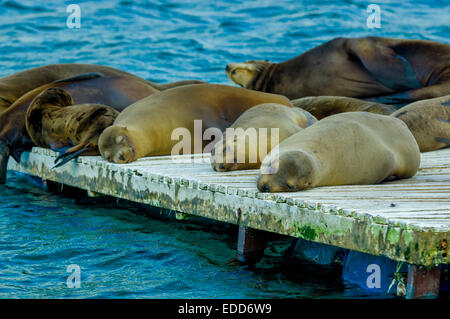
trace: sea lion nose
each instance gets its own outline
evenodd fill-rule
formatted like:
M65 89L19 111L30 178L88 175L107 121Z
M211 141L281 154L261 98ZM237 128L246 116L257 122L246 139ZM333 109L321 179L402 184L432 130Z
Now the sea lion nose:
M261 192L270 192L270 186L266 183L264 184L263 184L261 188Z
M231 70L230 66L228 65L227 65L225 70L227 71L225 72L230 72Z

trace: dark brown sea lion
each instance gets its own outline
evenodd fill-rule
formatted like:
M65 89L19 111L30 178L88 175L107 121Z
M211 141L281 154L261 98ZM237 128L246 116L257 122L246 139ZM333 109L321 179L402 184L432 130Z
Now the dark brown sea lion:
M355 184L372 184L379 183L391 176L399 178L406 178L415 175L419 167L420 161L420 154L418 146L413 136L404 122L394 117L363 112L349 112L330 116L287 138L271 151L262 162L260 175L257 182L258 189L263 192L285 192L303 190L313 187Z
M11 154L18 163L22 152L30 150L34 144L28 135L25 124L25 116L29 105L34 98L40 93L48 88L57 87L66 90L72 97L75 104L81 104L92 103L108 105L118 110L122 110L127 106L158 91L138 78L128 77L104 77L95 73L87 73L87 74L70 78L41 86L27 93L18 99L5 111L0 116L0 184L5 182L8 157Z
M101 135L99 139L99 147L102 157L109 161L117 163L125 163L134 161L142 157L154 155L170 155L179 143L172 137L176 129L186 132L189 146L182 148L184 153L203 152L205 144L212 144L202 139L204 132L208 129L218 129L219 133L229 126L246 110L256 105L264 103L276 103L286 105L291 105L288 99L282 96L254 91L230 86L207 84L198 84L178 87L163 91L141 100L126 108L116 119L113 126L108 127ZM202 124L200 129L201 149L196 149L194 120L199 120Z
M328 116L340 113L361 111L385 115L390 115L398 109L393 106L349 97L331 96L317 96L312 97L306 97L290 101L295 106L301 108L315 116L319 120Z
M260 91L284 95L291 99L309 96L340 96L362 98L373 98L375 102L391 104L404 104L419 100L433 98L450 94L450 45L436 42L421 40L409 40L372 37L363 38L337 38L312 49L290 60L280 63L272 63L265 61L250 61L243 63L230 63L226 68L226 74L232 80L243 87Z
M37 95L30 104L26 116L26 127L29 135L34 144L41 147L57 149L67 148L61 156L59 156L55 162L63 160L54 167L59 167L79 155L99 155L98 146L98 138L105 128L112 125L119 112L109 106L97 104L83 104L75 105L71 96L64 90L60 88L50 88Z
M447 147L450 147L450 95L446 96L427 100L418 101L410 104L396 111L392 116L396 117L405 122L416 139L421 152L431 151Z
M19 97L32 90L43 85L51 83L57 80L74 76L78 74L93 72L98 72L106 76L113 77L111 76L129 78L136 82L141 82L151 86L158 90L162 90L182 85L198 83L205 83L201 81L191 80L163 84L159 84L146 80L124 71L101 65L87 64L54 64L34 68L23 71L4 77L0 79L0 108L6 108L13 104Z
M246 111L227 129L221 140L216 144L211 152L211 163L214 170L219 171L224 171L254 169L259 168L263 159L272 149L286 138L311 125L318 120L308 112L299 108L273 103L267 103L255 106Z

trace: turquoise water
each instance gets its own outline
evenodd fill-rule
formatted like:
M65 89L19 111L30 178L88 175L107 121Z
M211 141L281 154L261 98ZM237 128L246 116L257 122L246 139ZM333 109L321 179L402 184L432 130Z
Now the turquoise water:
M334 37L372 35L434 40L449 43L450 25L448 1L376 1L381 7L381 29L367 29L367 1L222 1L44 1L0 1L0 76L43 64L73 62L105 64L128 71L156 82L163 82L195 78L211 82L231 84L223 73L227 62L263 59L283 61ZM197 224L139 215L135 212L115 208L113 203L84 205L62 196L46 192L21 178L10 175L7 186L0 186L0 298L59 298L63 297L100 298L136 297L173 298L366 297L362 294L333 283L337 273L328 269L301 266L293 261L282 262L281 254L290 241L280 239L269 247L267 257L253 269L238 266L229 262L235 255L235 230L221 225ZM66 25L66 5L76 2L81 6L81 29L69 29ZM70 263L81 266L81 288L68 289L66 285L67 267Z

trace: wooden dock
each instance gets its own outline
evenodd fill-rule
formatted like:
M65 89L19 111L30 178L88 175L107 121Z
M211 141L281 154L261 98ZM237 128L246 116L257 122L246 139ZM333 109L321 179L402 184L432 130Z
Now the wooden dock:
M251 229L272 232L379 256L384 256L397 261L404 261L414 266L411 281L418 275L422 265L426 271L436 269L440 265L449 263L448 245L450 230L450 148L422 154L421 168L417 175L409 179L391 181L376 185L325 187L294 193L259 193L256 187L257 170L239 171L220 173L213 171L209 163L209 154L176 157L176 162L169 156L145 158L129 164L115 164L107 162L98 157L82 157L57 169L52 169L57 154L48 149L34 148L32 152L23 154L20 165L10 158L8 169L21 172L59 183L87 190L90 194L98 193L239 225L243 231L241 237L245 238L245 230Z

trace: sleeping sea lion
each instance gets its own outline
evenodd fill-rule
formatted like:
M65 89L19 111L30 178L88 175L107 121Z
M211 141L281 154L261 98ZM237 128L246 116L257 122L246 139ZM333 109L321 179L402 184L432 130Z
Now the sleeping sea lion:
M221 140L216 144L211 152L211 163L214 170L219 171L224 171L254 169L259 168L263 159L270 151L274 147L279 143L288 137L309 126L318 120L308 112L296 107L291 107L284 105L272 103L266 103L251 108L243 113L230 127L233 131L227 129Z
M27 93L18 99L5 111L0 116L0 183L4 184L6 176L7 162L10 154L18 163L23 152L31 149L34 144L27 133L25 122L25 116L29 105L34 98L40 93L48 88L57 87L66 90L72 97L75 104L81 104L92 103L108 105L120 111L131 104L158 91L149 85L139 79L135 79L131 77L104 77L97 73L86 73L86 74L60 80L53 83L44 85L33 90Z
M312 49L290 60L280 63L272 63L265 61L250 61L243 63L229 63L226 68L226 74L233 81L243 87L260 91L284 95L291 99L309 96L341 96L361 98L373 98L374 102L403 105L418 100L433 98L450 94L450 45L431 41L394 39L375 37L365 37L363 38L337 38Z
M79 155L99 155L98 148L98 138L105 128L112 125L119 112L109 106L97 104L83 104L75 105L71 96L63 89L55 87L44 91L34 98L29 107L26 116L26 126L28 134L35 145L42 147L56 149L67 148L61 156L59 156L55 162L63 160L54 167L59 167Z
M419 167L420 161L420 153L419 148L413 136L404 122L394 117L363 112L350 112L330 116L287 138L271 151L263 161L257 184L258 189L263 192L289 192L307 189L311 187L356 184L373 184L381 182L389 177L406 178L415 175Z
M184 153L202 152L207 142L202 138L202 150L196 150L194 120L200 120L202 125L201 130L202 137L206 129L213 128L222 131L229 126L246 110L256 105L264 103L276 103L286 105L291 105L288 99L282 96L222 85L206 84L199 84L173 88L158 93L137 102L125 109L116 119L113 126L108 127L101 135L99 139L99 149L103 158L109 161L117 163L125 163L134 161L142 157L154 155L170 155L175 145L179 144L172 136L177 128L188 132L189 147L183 148Z
M306 97L293 100L290 102L295 106L301 108L309 112L319 120L328 116L340 113L361 111L385 115L389 115L398 109L393 106L349 97L331 96L315 96L313 97Z
M418 101L410 104L396 111L396 112L391 115L400 119L407 125L414 136L419 146L421 152L431 151L447 147L450 147L450 95L446 96L427 100Z

